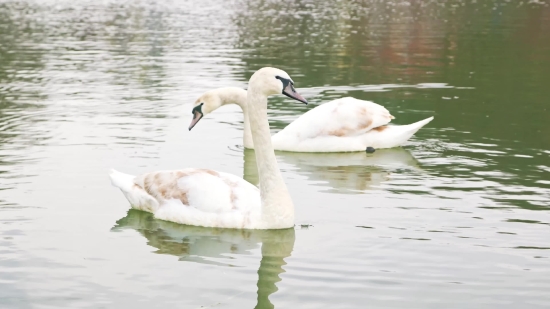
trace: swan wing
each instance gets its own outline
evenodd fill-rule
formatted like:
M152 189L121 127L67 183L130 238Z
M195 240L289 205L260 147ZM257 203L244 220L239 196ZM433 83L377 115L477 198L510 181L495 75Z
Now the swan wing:
M247 196L259 197L259 189L239 177L229 174L207 169L188 168L179 170L163 171L152 172L138 176L134 180L135 185L141 188L156 200L162 205L167 201L179 201L183 207L191 207L200 211L210 213L220 213L235 210L242 211L250 208L250 203L242 203Z
M247 228L256 222L261 210L261 201L259 189L243 179L233 175L206 169L187 168L179 170L159 171L148 173L132 178L127 177L122 181L122 177L112 173L111 178L121 179L112 183L121 189L134 208L154 213L156 218L184 224L212 227ZM125 174L114 172L121 175Z
M304 140L327 136L344 137L348 137L360 135L373 129L388 124L394 118L387 109L380 105L369 101L360 100L350 97L346 97L323 104L307 112L281 131L281 135L290 136L299 140Z

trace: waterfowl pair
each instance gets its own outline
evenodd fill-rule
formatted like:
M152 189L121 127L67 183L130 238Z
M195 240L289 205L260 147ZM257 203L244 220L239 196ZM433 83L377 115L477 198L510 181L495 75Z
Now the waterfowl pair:
M369 101L360 100L350 97L345 97L317 106L302 115L283 129L271 137L274 150L298 152L341 152L364 151L370 147L377 148L391 148L400 146L409 139L422 127L431 121L433 116L409 125L390 126L386 125L394 118L387 109L380 105ZM240 106L244 114L244 122L243 143L245 148L254 148L251 126L250 109L247 104L247 91L243 89L234 87L213 89L203 94L195 101L193 109L193 119L189 127L190 130L206 115L214 111L224 105L233 104Z

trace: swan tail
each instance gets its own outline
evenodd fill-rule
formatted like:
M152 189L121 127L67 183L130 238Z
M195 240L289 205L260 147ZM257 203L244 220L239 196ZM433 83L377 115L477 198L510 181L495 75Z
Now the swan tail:
M132 186L134 185L134 180L135 176L119 172L113 169L111 169L109 173L109 176L111 180L112 185L116 187L117 187L123 191L130 191Z
M414 134L421 128L430 122L435 118L433 116L423 120L404 126L405 128L406 126L411 133L412 131L411 136Z
M434 117L433 116L423 120L407 125L399 126L400 130L400 135L397 139L398 143L400 144L395 146L399 146L407 141L419 130L434 119Z
M413 125L417 125L418 127L419 128L420 128L432 121L434 118L434 116L432 116L430 117L425 119L417 122L415 123L413 123Z
M377 137L377 141L372 143L372 147L377 148L390 148L397 147L401 146L413 136L418 130L427 124L435 118L433 116L426 119L407 125L384 126L384 130L379 130L380 133Z
M157 200L147 193L144 189L139 186L134 182L135 176L119 172L113 169L112 168L109 174L111 181L112 185L120 189L132 206L134 208L153 213L159 206Z

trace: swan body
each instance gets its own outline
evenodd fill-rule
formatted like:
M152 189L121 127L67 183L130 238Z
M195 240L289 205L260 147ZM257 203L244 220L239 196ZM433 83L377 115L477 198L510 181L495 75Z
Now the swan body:
M133 208L144 211L154 213L156 218L182 224L212 227L221 227L251 229L260 228L261 210L259 206L261 202L259 189L241 178L231 174L213 171L214 170L189 168L180 170L151 172L136 177L112 170L110 176L114 186L120 188Z
M365 151L366 147L383 148L391 148L400 146L408 140L422 127L431 121L433 116L409 125L398 125L392 126L386 125L394 118L387 109L380 105L369 101L360 100L350 97L345 97L318 106L305 113L282 130L272 136L272 142L275 150L296 152L342 152ZM204 94L196 100L194 106L203 105L203 114L205 115L226 104L238 104L244 112L244 130L243 143L246 148L254 148L246 103L246 90L234 87L228 87L215 89Z
M248 100L250 121L253 132L252 137L257 148L255 153L259 168L260 190L238 176L212 170L191 168L171 171L160 171L144 174L136 177L112 170L110 176L112 184L120 189L133 208L153 213L156 218L183 224L208 227L248 229L278 229L294 227L294 207L286 186L279 171L271 141L267 116L267 96L282 93L297 100L307 103L295 90L292 81L286 72L273 68L263 68L254 73L249 82Z

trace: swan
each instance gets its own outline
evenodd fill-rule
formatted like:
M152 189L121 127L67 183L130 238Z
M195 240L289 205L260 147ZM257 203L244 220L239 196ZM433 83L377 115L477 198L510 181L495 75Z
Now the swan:
M407 125L388 126L387 124L394 118L386 108L373 102L361 100L350 97L344 97L318 106L305 113L276 134L272 136L272 143L275 150L297 152L342 152L365 151L368 147L379 148L391 148L400 146L404 143L422 127L431 121L432 117ZM192 110L193 119L189 127L189 131L196 125L201 118L224 105L233 104L240 106L244 113L244 129L243 144L245 148L254 148L249 113L247 105L247 90L235 87L224 87L209 91L200 96L195 102Z
M282 94L307 104L306 100L294 89L294 83L287 73L279 69L267 67L255 72L250 79L247 97L249 108L248 113L253 141L257 148L255 152L260 182L260 189L241 178L231 174L205 169L188 168L180 170L151 172L136 177L112 170L110 176L112 184L120 189L133 208L153 213L156 218L183 224L208 227L249 229L280 229L294 227L294 206L277 164L272 144L267 117L267 96L277 94Z

